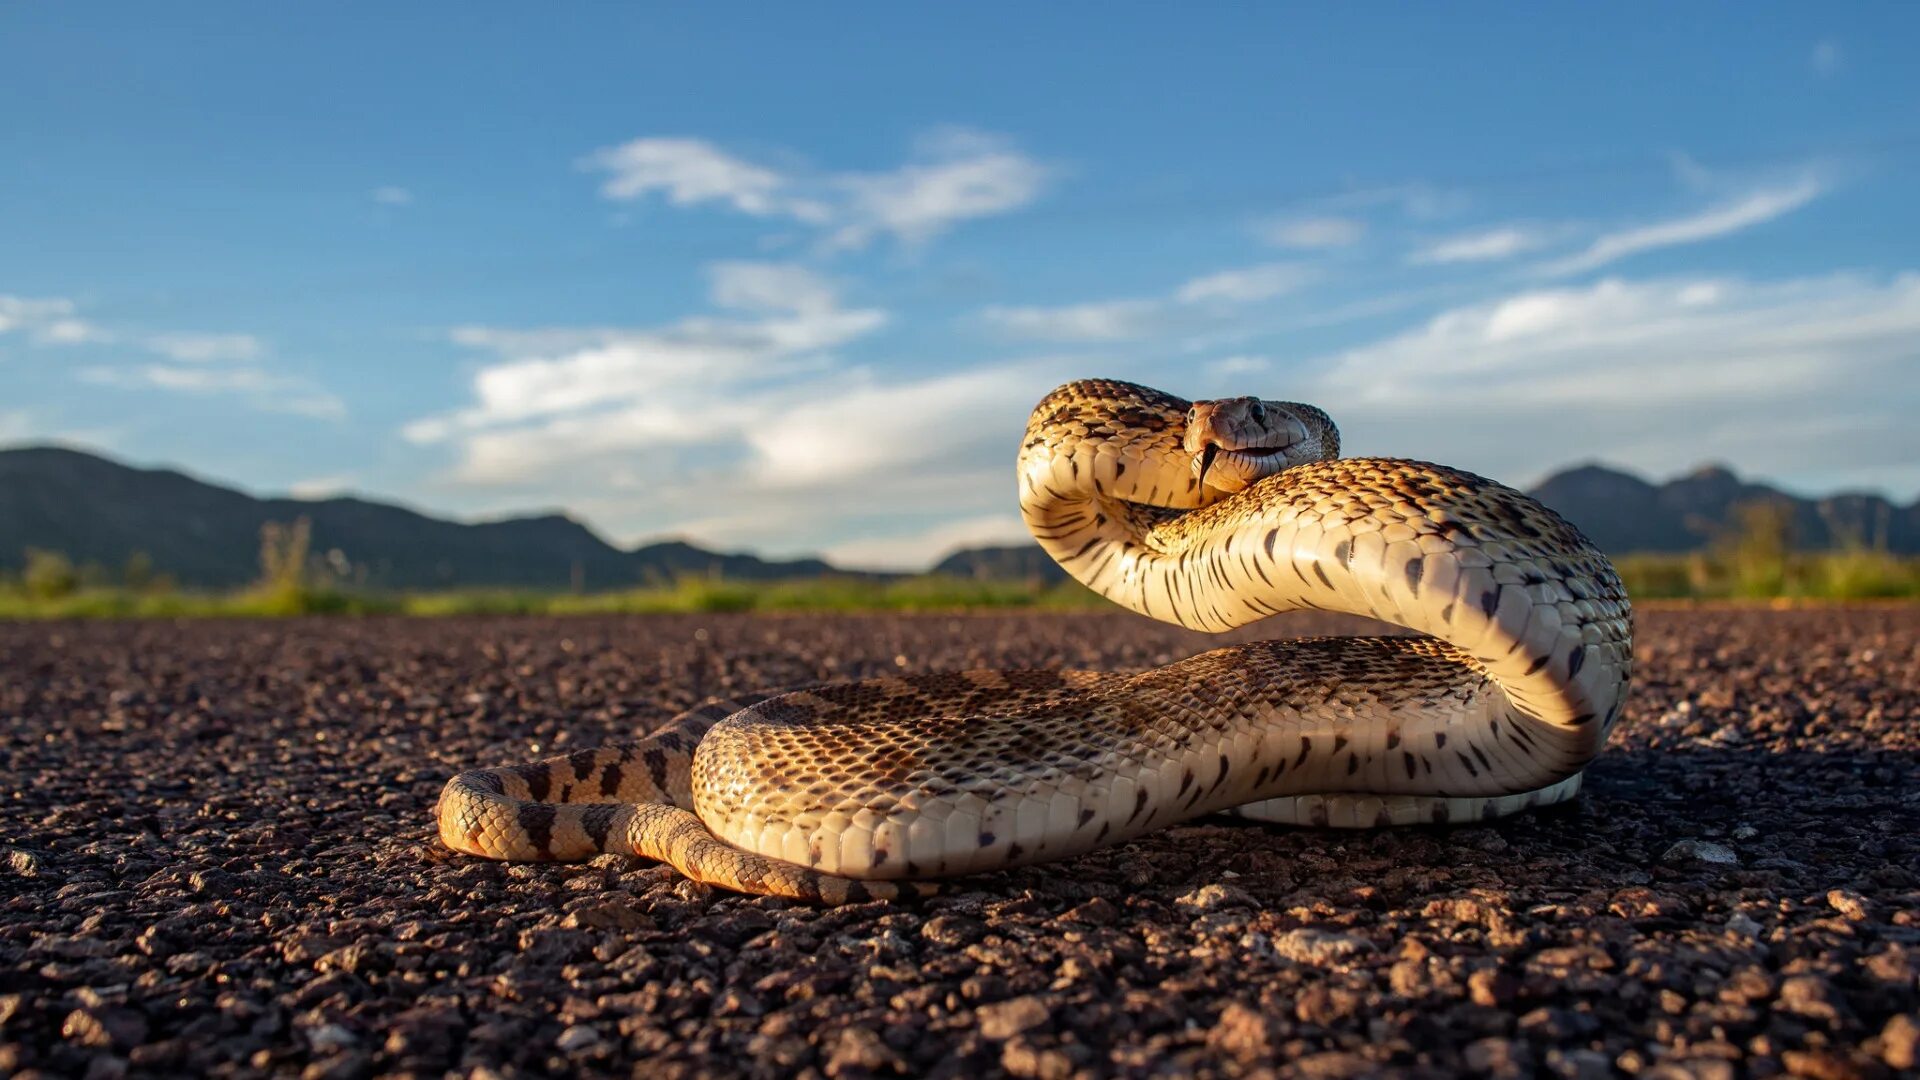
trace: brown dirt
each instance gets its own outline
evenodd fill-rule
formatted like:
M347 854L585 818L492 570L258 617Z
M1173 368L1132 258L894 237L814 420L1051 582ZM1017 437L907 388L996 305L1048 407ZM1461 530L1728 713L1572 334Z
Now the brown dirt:
M1641 672L1629 717L1577 806L1479 827L1352 834L1201 823L1066 863L971 879L929 902L823 910L715 892L620 856L581 866L502 866L445 853L428 821L438 786L457 768L522 760L651 727L704 695L901 670L1060 665L1142 668L1198 651L1212 641L1128 616L773 617L0 625L0 1074L528 1075L567 1072L858 1076L1378 1074L1867 1076L1913 1070L1920 1036L1920 607L1805 611L1653 611L1641 618ZM1294 618L1266 632L1346 632L1358 624Z

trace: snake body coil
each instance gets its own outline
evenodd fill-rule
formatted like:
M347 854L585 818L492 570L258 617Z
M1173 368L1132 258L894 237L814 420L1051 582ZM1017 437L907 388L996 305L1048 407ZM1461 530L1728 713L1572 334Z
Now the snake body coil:
M1122 381L1086 380L1055 389L1032 412L1018 463L1022 514L1041 546L1079 581L1132 610L1198 630L1222 631L1290 610L1316 609L1376 617L1424 636L1277 640L1222 648L1140 674L988 671L872 680L702 705L645 739L524 766L462 773L447 784L437 809L441 837L453 849L504 860L568 860L616 850L667 862L692 878L735 890L833 903L927 891L929 879L1067 857L1222 810L1262 821L1345 827L1488 818L1570 798L1621 712L1631 671L1631 609L1614 567L1576 530L1529 497L1478 476L1416 461L1338 458L1338 433L1323 412L1306 405L1243 398L1193 403Z

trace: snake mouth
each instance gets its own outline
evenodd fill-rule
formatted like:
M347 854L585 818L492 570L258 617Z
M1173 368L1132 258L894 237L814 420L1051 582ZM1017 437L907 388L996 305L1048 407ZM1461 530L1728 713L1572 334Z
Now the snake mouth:
M1291 439L1286 442L1270 446L1241 447L1227 448L1210 441L1202 449L1198 464L1198 483L1204 486L1209 471L1220 454L1224 453L1244 459L1262 461L1283 456L1297 445L1299 440Z

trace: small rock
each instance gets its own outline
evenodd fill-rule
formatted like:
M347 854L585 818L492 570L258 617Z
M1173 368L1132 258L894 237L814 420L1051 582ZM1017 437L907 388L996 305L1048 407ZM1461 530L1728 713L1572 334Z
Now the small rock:
M1178 897L1174 902L1176 906L1202 913L1209 913L1236 907L1258 907L1251 895L1234 885L1208 884Z
M1760 834L1758 829L1750 825L1742 824L1734 828L1730 834L1731 838L1737 841L1745 841L1757 838Z
M1467 980L1471 1000L1478 1005L1491 1007L1504 1006L1511 1002L1520 991L1520 982L1512 976L1494 969L1482 969L1472 973Z
M1848 1017L1848 1011L1843 1001L1824 978L1813 975L1799 975L1785 979L1780 985L1776 1007L1805 1018L1832 1023L1838 1022Z
M1221 1012L1218 1020L1207 1036L1207 1044L1216 1051L1244 1061L1264 1060L1273 1056L1285 1035L1275 1020L1257 1009L1238 1002L1231 1002Z
M832 1049L827 1058L825 1070L829 1076L835 1076L885 1071L897 1073L908 1071L908 1063L899 1053L887 1046L879 1034L869 1028L854 1026L843 1029L832 1043Z
M1001 1063L1009 1075L1036 1080L1066 1080L1074 1074L1074 1061L1064 1050L1039 1046L1029 1039L1018 1036L1006 1042L1002 1049Z
M927 921L921 929L921 936L932 943L951 948L957 948L978 942L985 936L986 928L979 920L967 916L947 914L938 916Z
M148 1029L147 1020L139 1013L126 1008L78 1008L67 1015L62 1027L62 1036L79 1045L100 1048L118 1047L123 1049L137 1044L145 1039Z
M1661 856L1661 861L1671 864L1692 862L1716 865L1738 865L1738 856L1732 849L1714 842L1688 838L1673 845Z
M1378 1076L1380 1072L1379 1065L1358 1054L1339 1051L1326 1051L1295 1059L1290 1065L1295 1074L1308 1080L1349 1080L1353 1078Z
M359 1042L358 1037L350 1030L339 1024L328 1023L319 1025L306 1031L306 1036L309 1044L316 1053L327 1054L351 1048Z
M989 1039L1004 1040L1018 1034L1039 1028L1051 1022L1051 1013L1045 1002L1036 995L1027 995L1006 1001L980 1007L976 1013L980 1034Z
M1519 1032L1536 1041L1546 1040L1561 1042L1577 1040L1598 1030L1599 1024L1592 1015L1567 1009L1542 1007L1533 1010L1520 1017L1518 1024Z
M11 847L7 852L7 865L12 872L21 877L32 878L40 876L42 861L34 852Z
M323 935L309 934L290 938L281 944L281 955L289 964L308 964L326 954L347 946L350 942L344 938Z
M302 1080L359 1080L372 1074L370 1059L367 1054L359 1052L337 1054L312 1062L300 1073Z
M555 1045L562 1052L571 1055L583 1053L597 1047L602 1041L600 1035L592 1028L583 1024L576 1024L565 1029L556 1040Z
M1880 1035L1880 1056L1887 1065L1897 1069L1910 1069L1920 1065L1920 1018L1910 1014L1897 1014L1888 1021Z
M188 884L194 892L202 895L223 898L233 895L239 889L240 881L234 875L218 869L209 868L195 871L189 875Z
M585 929L650 930L656 927L655 921L645 913L627 904L619 903L605 903L582 907L569 915L564 925L573 929Z
M1829 1051L1786 1050L1780 1054L1782 1063L1796 1076L1808 1077L1814 1080L1862 1080L1868 1074L1851 1059Z
M1469 1044L1462 1053L1465 1063L1474 1072L1499 1078L1528 1076L1530 1071L1520 1050L1512 1041L1501 1038L1484 1038Z
M1724 925L1727 931L1733 934L1750 939L1758 938L1763 930L1762 925L1743 913L1737 912L1728 918Z
M1110 925L1117 921L1120 915L1119 909L1111 902L1103 898L1095 897L1067 911L1059 917L1061 921L1072 922L1090 925Z
M1556 1048L1547 1053L1547 1062L1550 1070L1556 1075L1572 1080L1611 1080L1615 1073L1611 1063L1606 1055L1590 1049L1563 1050Z
M1280 955L1297 963L1324 966L1375 950L1370 940L1356 936L1303 928L1289 931L1273 939L1274 948Z
M1826 898L1828 905L1848 919L1856 922L1865 921L1869 918L1870 912L1867 901L1859 894L1850 890L1834 889L1828 892Z

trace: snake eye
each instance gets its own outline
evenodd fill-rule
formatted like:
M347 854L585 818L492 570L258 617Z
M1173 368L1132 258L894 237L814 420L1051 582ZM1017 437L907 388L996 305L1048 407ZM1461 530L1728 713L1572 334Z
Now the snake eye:
M1266 410L1263 403L1255 401L1251 408L1251 414L1255 423L1264 425L1267 419Z

